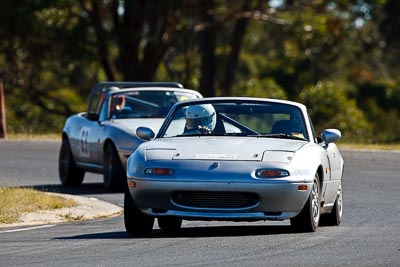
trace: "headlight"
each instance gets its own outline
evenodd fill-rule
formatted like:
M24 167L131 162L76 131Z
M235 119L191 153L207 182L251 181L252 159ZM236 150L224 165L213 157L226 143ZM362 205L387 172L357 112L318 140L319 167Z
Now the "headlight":
M151 175L159 175L163 176L164 175L172 175L176 172L172 169L168 168L147 168L144 170L144 174Z
M290 175L290 174L287 170L281 169L258 169L255 174L257 178L277 178L286 177Z

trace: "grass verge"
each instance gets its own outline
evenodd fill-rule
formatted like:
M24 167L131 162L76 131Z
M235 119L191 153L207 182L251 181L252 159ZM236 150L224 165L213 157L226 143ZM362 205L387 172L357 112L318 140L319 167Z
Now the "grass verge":
M42 192L27 188L0 188L0 224L8 224L17 222L22 214L39 210L49 210L53 209L66 208L76 206L76 203L72 200L65 199L61 197L49 195Z
M366 144L346 143L340 143L340 142L336 145L338 145L339 149L365 149L376 150L393 151L397 150L398 152L400 149L400 144L396 143L390 144Z
M28 134L14 133L10 133L7 135L7 139L10 140L25 140L40 141L44 140L46 141L53 140L58 141L56 140L61 140L61 135L60 133L40 134Z

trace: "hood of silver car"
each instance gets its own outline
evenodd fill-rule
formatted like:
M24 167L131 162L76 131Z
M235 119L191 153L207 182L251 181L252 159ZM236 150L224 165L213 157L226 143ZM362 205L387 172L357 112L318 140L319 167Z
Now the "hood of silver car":
M233 161L237 160L246 161L262 161L266 156L269 160L273 156L279 156L283 153L285 158L296 151L306 143L304 141L286 140L281 139L261 138L235 137L180 137L168 139L169 138L155 140L146 144L146 159L163 159L186 160L218 160Z
M137 118L135 119L119 119L111 120L110 123L112 126L127 130L131 132L136 133L136 129L141 126L144 126L152 129L156 135L164 120L163 118Z

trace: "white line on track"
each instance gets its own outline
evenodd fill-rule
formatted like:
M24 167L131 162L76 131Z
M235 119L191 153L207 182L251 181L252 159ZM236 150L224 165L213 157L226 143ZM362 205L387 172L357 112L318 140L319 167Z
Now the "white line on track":
M33 230L45 228L48 228L56 226L57 225L53 224L51 225L47 225L32 227L16 229L1 231L0 230L0 234L7 233L17 232Z

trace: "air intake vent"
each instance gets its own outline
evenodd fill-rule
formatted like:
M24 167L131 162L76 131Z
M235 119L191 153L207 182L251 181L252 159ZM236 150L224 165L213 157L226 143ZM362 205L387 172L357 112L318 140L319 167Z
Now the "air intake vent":
M213 192L191 191L186 191L184 192L178 192L173 195L173 199L177 204L190 207L201 208L224 208L228 209L230 208L234 209L251 207L255 205L260 201L257 195L253 193L239 192Z

